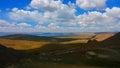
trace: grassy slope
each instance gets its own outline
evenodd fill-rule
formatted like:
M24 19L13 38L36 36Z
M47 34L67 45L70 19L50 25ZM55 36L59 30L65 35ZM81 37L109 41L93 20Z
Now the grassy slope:
M86 39L84 40L76 40L64 42L61 42L61 44L68 44L66 45L70 44L68 45L72 44L81 43L87 43L89 41Z
M104 34L98 34L93 38L90 40L96 40L100 42L101 41L107 40L106 39L111 37L115 35L114 33L106 33Z
M0 38L0 44L2 44L6 46L7 47L12 48L18 50L25 50L39 48L45 45L47 46L50 45L48 46L53 45L57 45L55 46L60 45L61 45L61 47L65 48L69 47L68 48L72 45L70 44L83 43L87 43L88 39L91 38L91 34L90 36L83 36L85 37L81 36L73 36L59 37L56 38L52 37L42 37L27 35L22 35L18 34L16 35L12 35L4 36ZM70 46L65 46L65 45L69 45ZM51 49L53 48L48 48Z
M119 59L120 52L119 48L118 50L116 49L108 48L103 46L102 47L100 43L96 42L91 42L83 44L79 41L75 42L76 43L71 43L63 44L63 42L59 41L61 42L55 42L55 43L53 42L45 44L44 43L41 47L37 48L34 48L26 51L32 51L28 54L27 58L24 59L19 63L14 64L14 66L19 67L19 66L23 68L24 66L24 68L28 67L32 67L33 68L33 67L37 68L41 67L52 68L53 66L58 68L59 67L66 68L64 67L73 68L79 68L79 67L83 68L90 67L92 68L103 67L101 68L105 67L109 67L107 68L112 67L118 68L120 67L119 63L120 63L118 59ZM8 44L5 44L9 46L9 43L10 42L12 42L12 44L16 42L16 44L14 45L20 46L20 44L23 45L24 43L27 44L30 42L31 42L30 47L34 45L36 45L37 42L39 43L41 42L35 41L31 41L27 40L29 41L21 40L13 40L3 39L4 38L0 39L1 40L3 40L4 41L0 43L6 42L6 40L7 40L8 42L7 41ZM63 41L66 42L72 42L70 41ZM21 47L17 47L19 48L23 47L24 50L24 48L22 45ZM21 43L17 43L20 41L22 41ZM70 38L69 38L70 40L72 39ZM72 40L74 41L73 38ZM85 46L80 46L83 45ZM66 52L68 53L63 53ZM58 54L60 55L55 55ZM13 65L8 65L11 66ZM45 66L48 65L47 67ZM38 44L37 46L39 46ZM27 48L29 48L28 46ZM107 44L106 45L107 47ZM64 51L65 50L67 51ZM62 54L59 54L60 53Z
M70 41L61 42L61 44L69 45L73 44L71 45L76 44L83 43L87 43L89 39L90 39L95 35L93 34L89 34L87 35L81 35L73 36L69 36L57 37L58 38L62 38L62 39L66 38L71 39L75 39Z
M26 50L31 49L38 48L48 43L49 42L45 42L31 41L21 40L17 40L5 39L1 39L0 37L0 44L4 45L9 48L12 48L18 50Z

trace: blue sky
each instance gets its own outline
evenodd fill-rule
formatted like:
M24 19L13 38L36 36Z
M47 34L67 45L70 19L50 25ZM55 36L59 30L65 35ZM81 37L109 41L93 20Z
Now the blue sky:
M95 0L0 0L0 32L104 32L111 31L109 32L120 31L120 26L120 0L99 0L101 1Z

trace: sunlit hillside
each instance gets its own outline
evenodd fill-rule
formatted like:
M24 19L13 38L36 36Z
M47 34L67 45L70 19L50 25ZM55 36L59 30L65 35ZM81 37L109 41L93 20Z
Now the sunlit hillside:
M6 46L7 47L12 48L18 50L26 50L30 49L39 48L45 45L49 44L53 43L51 44L57 44L55 43L60 44L61 44L61 47L65 47L63 46L67 47L65 45L70 45L68 47L72 45L69 44L80 43L87 43L88 41L92 36L91 35L89 36L84 36L84 38L82 34L82 36L73 36L59 37L53 38L55 37L42 37L29 35L17 34L13 35L10 35L1 37L0 40L0 44L2 44Z
M21 68L19 67L31 68L37 67L36 68L42 67L51 68L54 66L55 68L58 67L63 68L67 67L72 68L80 68L78 67L85 68L90 68L88 67L97 68L110 67L115 66L113 67L119 68L120 67L119 62L120 64L120 53L119 55L120 49L119 51L120 45L119 47L120 42L119 37L120 37L120 33L113 33L115 34L107 33L108 34L104 33L105 34L87 35L72 36L56 37L44 37L27 35L19 34L4 36L0 37L0 47L1 45L0 54L3 55L0 60L2 60L0 63L1 63L3 67L14 67ZM3 56L7 56L11 59L9 59L6 57ZM2 63L4 60L4 64ZM102 41L99 41L100 40ZM112 42L113 41L115 42ZM49 66L46 66L47 65Z
M26 50L31 49L38 48L46 44L48 44L48 42L34 41L21 40L17 40L5 39L1 39L0 37L0 44L4 45L9 48L12 48L18 50Z
M95 40L100 42L101 41L107 40L106 39L111 37L115 35L115 33L104 33L102 34L98 34L93 38L90 40Z

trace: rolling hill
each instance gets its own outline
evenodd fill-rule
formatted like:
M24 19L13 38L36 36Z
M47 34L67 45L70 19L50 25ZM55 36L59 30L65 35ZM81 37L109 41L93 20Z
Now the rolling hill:
M20 51L15 50L11 48L8 48L3 45L0 44L0 68L6 68L6 64L9 64L19 62L21 58L25 57L24 53Z
M117 33L111 37L110 37L106 39L102 41L104 42L113 42L118 43L119 42L120 44L120 32L118 33Z
M34 41L22 40L18 40L8 39L0 38L0 44L1 44L9 48L12 48L18 50L26 50L31 49L38 48L44 45L50 43L48 42L38 41Z
M120 64L120 48L120 33L113 34L106 33L102 34L97 34L94 36L90 36L89 39L85 37L84 38L80 36L62 37L47 37L35 36L31 35L19 34L4 36L0 37L0 54L3 56L0 56L0 60L2 60L0 64L1 64L5 65L13 62L14 61L18 63L13 63L13 65L19 68L19 66L28 68L31 66L32 68L36 67L37 68L41 67L44 63L47 64L53 64L53 63L61 65L62 64L69 64L68 66L72 64L73 65L77 65L78 67L83 66L83 68L87 66L92 66L93 68L100 67L100 68L105 67L109 67L107 68L113 67L118 68L120 67L119 62ZM87 39L87 42L83 43L85 39L85 42ZM11 60L8 58L9 56L11 59ZM3 61L4 63L4 64L2 63ZM51 68L53 67L51 66L50 66ZM6 56L8 57L3 57ZM43 67L45 67L44 65ZM71 68L70 66L69 68Z
M100 33L102 34L97 34L90 40L95 40L99 42L103 41L115 35L115 33Z
M50 37L42 36L38 36L26 34L12 34L14 35L1 36L0 38L8 39L17 40L24 40L33 41L37 41L50 42L56 42L69 41L74 39L62 38Z

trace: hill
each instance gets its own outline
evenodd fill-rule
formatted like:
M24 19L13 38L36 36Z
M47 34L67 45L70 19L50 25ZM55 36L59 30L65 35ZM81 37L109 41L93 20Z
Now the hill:
M36 36L24 34L15 34L11 35L3 36L1 38L9 39L16 40L23 40L36 41L48 41L49 40L50 41L52 39L56 39L54 38L48 37Z
M18 50L27 50L31 49L40 48L44 46L48 46L49 43L51 45L49 45L53 50L54 48L55 47L57 48L58 46L58 49L60 44L61 46L62 48L63 46L63 44L61 44L60 43L68 41L74 40L76 39L68 38L62 38L50 37L40 36L36 36L24 34L15 34L13 35L1 36L0 39L0 43L5 46L9 48L12 48ZM57 45L55 46L53 47L52 45ZM48 49L50 48L46 48L44 49ZM68 45L67 47L69 47Z
M106 46L111 45L115 45L113 46L118 45L120 45L120 32L116 33L109 33L101 34L97 34L96 36L89 40L89 42L94 43L100 43L102 45L108 45Z
M20 59L24 57L25 57L24 53L21 52L13 49L12 48L8 48L3 45L0 44L0 68L6 68L4 67L8 65L5 64L9 64L19 62Z
M26 34L12 34L14 35L1 36L0 38L8 39L17 40L24 40L33 41L37 41L50 42L56 42L69 41L74 39L62 38L50 37L42 36L38 36Z
M0 38L0 44L1 44L9 48L12 48L18 50L26 50L31 49L38 48L44 45L50 43L48 42L40 41L36 41L22 40L17 40L13 39L15 40L11 39Z
M95 40L99 42L103 41L115 35L115 33L99 33L101 34L97 34L90 40Z
M79 66L74 68L78 68L82 66L83 66L82 68L85 66L91 66L94 68L99 67L101 68L106 67L110 68L111 67L120 68L120 64L119 66L120 60L119 61L120 54L119 43L120 33L114 34L114 35L106 33L102 34L100 34L93 36L91 36L87 38L87 36L82 37L82 36L56 37L47 37L37 36L22 34L16 34L12 35L4 36L0 38L0 44L2 44L0 48L0 53L2 58L0 58L1 62L0 64L4 64L2 62L5 62L5 64L9 64L9 60L11 64L13 61L18 62L11 65L10 66L14 66L17 68L21 67L30 68L39 68L43 65L45 65L44 68L53 68L53 66L48 66L45 64L53 64L57 67L62 66L62 64L68 64L67 66L70 68L72 65ZM83 43L84 41L88 40L90 39L90 41ZM96 40L100 38L101 42ZM66 68L64 65L62 68ZM112 44L112 47L109 45ZM91 40L92 37L93 40ZM108 44L109 42L111 44ZM10 58L10 59L8 58L9 56ZM2 60L3 58L5 60ZM102 41L101 39L102 36ZM118 44L115 43L117 42ZM106 43L107 41L108 43ZM70 64L71 66L69 66ZM92 66L96 66L94 67ZM19 61L20 60L22 61ZM57 65L58 64L60 65ZM9 68L9 65L8 67ZM46 66L48 67L45 67Z
M118 33L117 33L114 35L108 38L101 42L101 43L110 45L119 46L120 48L119 44L120 46L120 32Z

